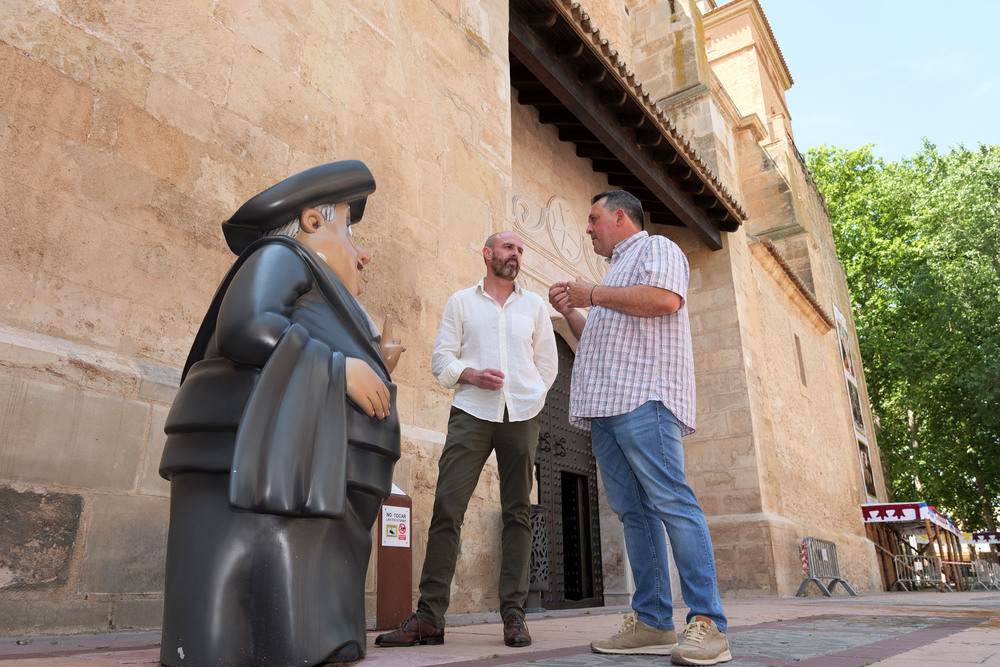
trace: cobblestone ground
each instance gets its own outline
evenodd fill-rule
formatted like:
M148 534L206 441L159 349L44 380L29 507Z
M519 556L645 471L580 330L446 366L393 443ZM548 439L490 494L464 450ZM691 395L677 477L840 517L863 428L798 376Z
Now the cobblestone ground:
M795 665L801 667L837 666L841 667L864 666L914 649L981 623L984 619L937 617L852 616L824 615L762 624L752 626L732 627L727 634L733 659L726 667L751 667ZM553 655L537 654L534 659L525 662L495 661L509 667L557 667L642 666L662 666L667 662L664 657L608 655L589 653L578 653L574 655Z

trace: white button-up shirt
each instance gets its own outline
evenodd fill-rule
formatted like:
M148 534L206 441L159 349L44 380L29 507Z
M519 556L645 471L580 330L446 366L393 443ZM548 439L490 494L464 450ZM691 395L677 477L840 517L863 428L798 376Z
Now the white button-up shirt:
M544 405L546 394L557 374L558 360L552 325L545 303L539 295L523 289L516 281L514 290L502 306L484 290L484 280L475 285L453 294L446 304L432 355L432 373L445 388L456 387L452 405L473 416L486 421L503 422L505 407L510 421L525 421L537 415ZM504 374L503 388L497 390L486 390L470 384L457 384L462 371L470 367L474 369L495 368Z

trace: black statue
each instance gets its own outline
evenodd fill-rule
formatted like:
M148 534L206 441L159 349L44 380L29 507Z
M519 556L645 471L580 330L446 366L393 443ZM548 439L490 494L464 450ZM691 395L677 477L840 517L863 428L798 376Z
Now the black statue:
M171 485L161 662L166 665L309 665L356 660L366 655L364 584L371 548L370 532L382 502L390 493L393 467L400 454L399 426L390 374L404 348L391 335L388 316L382 337L356 298L360 290L360 272L372 257L352 239L351 224L359 221L376 183L364 163L351 160L322 165L293 176L249 200L222 226L229 246L239 257L219 287L190 352L179 389L166 422L167 438L159 472Z

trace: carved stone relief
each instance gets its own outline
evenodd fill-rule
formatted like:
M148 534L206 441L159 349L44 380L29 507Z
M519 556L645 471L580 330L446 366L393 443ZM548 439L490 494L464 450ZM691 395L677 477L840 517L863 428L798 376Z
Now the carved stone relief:
M522 271L546 286L554 282L571 279L580 276L597 283L601 282L607 270L605 262L593 252L591 243L585 232L587 224L585 217L579 215L565 198L553 195L540 209L522 195L514 195L510 201L511 207L504 217L509 227L522 235L527 251Z

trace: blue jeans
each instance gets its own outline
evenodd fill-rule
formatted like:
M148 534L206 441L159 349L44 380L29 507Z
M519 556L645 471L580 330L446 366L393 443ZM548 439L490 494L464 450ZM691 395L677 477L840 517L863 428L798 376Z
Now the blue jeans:
M673 609L664 526L668 534L680 580L683 599L690 609L687 622L697 615L709 617L723 633L727 624L718 591L713 550L704 514L692 490L685 481L681 426L671 411L658 401L650 401L626 414L591 419L593 452L600 469L608 502L623 524L626 547L636 587L631 604L641 621L657 629L673 629Z

